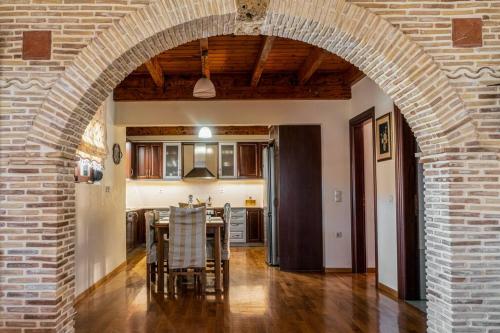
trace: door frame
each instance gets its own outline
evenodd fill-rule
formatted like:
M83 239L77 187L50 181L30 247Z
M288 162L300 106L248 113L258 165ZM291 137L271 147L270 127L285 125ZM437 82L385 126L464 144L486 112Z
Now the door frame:
M405 121L398 107L394 105L395 143L395 148L396 152L395 157L396 209L397 247L398 298L403 300L416 298L415 289L419 291L419 284L420 278L419 274L415 274L413 264L406 259L414 257L411 253L411 247L414 246L410 237L415 237L407 227L405 223L405 212L408 208L408 201L412 199L407 196L413 196L418 189L418 185L415 184L416 188L410 188L408 184L405 180L405 170L410 162L405 157L404 131L403 127ZM418 237L415 245L418 245ZM418 236L418 226L417 228L417 238ZM418 259L417 260L417 266L419 266Z
M352 273L367 273L366 256L366 237L364 211L356 203L357 194L356 189L356 181L360 181L363 188L363 196L364 194L364 173L357 175L355 171L359 164L356 164L356 156L355 145L354 129L368 120L372 120L372 140L373 162L373 176L374 220L375 242L375 267L376 285L378 285L378 246L377 223L377 193L376 170L375 135L375 107L371 108L356 116L349 120L350 152L350 179L351 201L351 235ZM363 215L362 221L356 218L359 214ZM361 163L363 163L363 159L360 159ZM364 171L364 164L362 166Z

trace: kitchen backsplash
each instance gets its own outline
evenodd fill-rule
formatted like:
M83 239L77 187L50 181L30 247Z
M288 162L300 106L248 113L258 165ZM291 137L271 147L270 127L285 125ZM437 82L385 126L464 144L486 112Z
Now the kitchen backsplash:
M190 194L194 195L194 200L207 201L209 196L212 198L212 207L221 207L228 201L233 207L245 206L245 200L250 196L256 200L256 206L261 207L263 202L264 188L264 180L222 180L220 181L206 182L166 181L127 181L126 188L126 205L128 209L177 206L179 202L187 202Z

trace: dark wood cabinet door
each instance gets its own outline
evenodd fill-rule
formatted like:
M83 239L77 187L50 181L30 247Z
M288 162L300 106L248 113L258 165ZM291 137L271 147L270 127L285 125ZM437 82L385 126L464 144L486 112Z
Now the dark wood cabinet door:
M262 209L247 209L246 214L246 220L247 242L263 242L263 222Z
M260 150L259 143L238 143L238 177L243 178L257 178L261 177L259 152Z
M150 146L150 164L149 179L161 179L163 174L162 169L163 165L162 161L163 151L163 147L162 143L151 143Z
M136 245L145 243L146 237L146 226L145 215L144 215L146 211L143 209L139 209L138 211L137 209L138 217L138 221L137 219L135 242L136 240Z
M135 146L135 178L140 179L146 179L149 177L150 161L150 149L149 144L137 143Z
M135 155L134 150L135 148L132 142L128 141L127 140L126 145L125 168L126 178L135 178L135 170L134 172L135 167L135 163L134 159Z

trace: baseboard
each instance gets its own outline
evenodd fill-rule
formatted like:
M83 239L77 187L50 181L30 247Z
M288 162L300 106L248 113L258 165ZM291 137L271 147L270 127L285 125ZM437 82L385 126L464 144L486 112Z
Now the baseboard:
M376 268L372 267L374 268L367 268L367 273L376 273Z
M352 273L352 268L341 268L329 267L325 267L324 269L325 273Z
M99 280L77 296L75 298L74 302L74 306L75 306L85 298L91 294L96 289L101 286L107 281L115 276L127 267L127 260L125 260L112 271L100 279Z
M378 282L377 288L378 288L380 292L389 297L397 301L399 300L398 297L398 292L395 290L387 286L382 283Z

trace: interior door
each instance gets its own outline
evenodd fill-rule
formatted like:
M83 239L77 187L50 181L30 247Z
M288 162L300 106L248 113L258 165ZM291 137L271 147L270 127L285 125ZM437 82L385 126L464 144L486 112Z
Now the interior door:
M146 179L149 177L150 159L150 153L149 144L145 143L136 143L135 146L135 174L136 172L135 178L140 179Z
M351 143L352 145L351 150L353 162L351 166L351 173L353 184L353 189L352 194L353 198L352 213L353 214L352 218L354 222L351 228L352 234L356 241L354 246L352 246L352 265L353 273L367 273L366 256L366 232L365 227L366 223L365 218L365 193L364 160L364 144L363 123L355 124L351 129Z
M259 178L261 173L259 153L260 149L259 143L238 143L238 176L241 178Z

